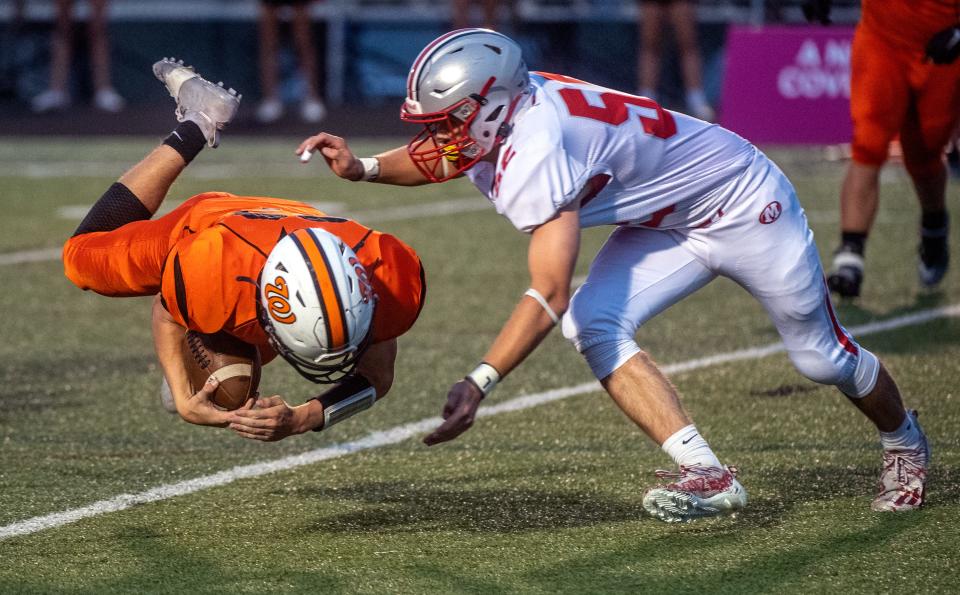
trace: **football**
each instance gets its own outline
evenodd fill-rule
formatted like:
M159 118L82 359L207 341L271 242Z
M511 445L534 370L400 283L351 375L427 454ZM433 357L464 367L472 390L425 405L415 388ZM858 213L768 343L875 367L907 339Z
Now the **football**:
M192 393L198 392L212 374L221 382L211 400L222 409L232 410L240 407L250 398L256 396L261 374L261 363L258 349L254 346L239 340L224 332L205 334L190 330L184 336L184 351L185 365Z

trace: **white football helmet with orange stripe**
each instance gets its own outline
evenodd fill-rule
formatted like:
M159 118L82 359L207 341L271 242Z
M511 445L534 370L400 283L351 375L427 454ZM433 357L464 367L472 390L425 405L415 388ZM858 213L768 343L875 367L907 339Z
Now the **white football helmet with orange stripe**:
M407 148L412 160L430 181L441 182L452 178L470 167L504 140L510 134L510 124L518 104L530 89L529 73L520 48L513 40L492 30L471 28L452 31L438 38L426 46L417 57L408 75L406 99L401 111L401 119L407 122L423 124L425 129L411 140Z
M268 256L259 281L259 307L260 321L268 335L272 346L303 376L314 382L333 382L350 373L369 343L376 299L365 270L353 250L335 235L318 228L304 228L287 235L278 242Z

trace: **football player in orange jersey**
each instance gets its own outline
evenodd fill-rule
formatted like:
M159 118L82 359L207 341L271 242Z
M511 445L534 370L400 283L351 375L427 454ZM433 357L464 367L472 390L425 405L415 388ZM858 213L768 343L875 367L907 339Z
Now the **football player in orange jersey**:
M230 428L245 438L270 441L311 430L321 430L370 406L392 387L398 337L411 327L419 315L426 289L420 260L411 248L393 236L372 230L348 219L330 216L306 204L282 199L215 193L198 194L161 218L152 219L175 179L205 145L218 146L220 129L234 117L241 97L201 78L188 66L166 59L154 65L154 71L176 100L179 124L169 137L107 190L63 247L64 274L79 287L110 296L154 296L152 325L155 348L176 411L186 422ZM309 381L332 384L330 390L293 408L278 395L257 399L234 411L220 410L210 400L217 381L209 381L198 393L191 394L184 365L182 338L187 329L208 333L223 331L258 348L265 363L279 354Z
M944 162L944 151L960 118L960 5L957 0L863 0L861 18L854 37L851 58L851 113L853 121L853 157L841 189L841 246L836 250L828 281L831 290L844 297L859 296L863 277L865 244L876 215L879 198L879 172L887 158L889 143L899 134L905 166L912 180L921 209L918 273L922 286L933 287L940 283L948 268L948 218L945 201L947 171ZM808 19L829 23L830 0L808 0L803 7Z

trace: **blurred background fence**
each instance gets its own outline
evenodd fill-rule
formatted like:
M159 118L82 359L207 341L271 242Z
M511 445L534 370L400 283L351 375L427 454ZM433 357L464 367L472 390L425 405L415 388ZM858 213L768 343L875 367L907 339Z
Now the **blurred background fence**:
M112 0L108 10L114 88L132 107L161 101L148 66L159 57L175 55L243 91L249 102L259 99L257 56L258 0ZM311 4L310 13L316 48L320 88L329 107L398 107L408 67L419 50L430 40L451 27L453 8L450 0L322 0ZM635 0L517 0L497 3L499 29L520 41L531 68L555 71L634 93L639 89L635 60L639 49L638 6ZM56 6L55 0L0 0L0 103L17 112L47 86ZM725 50L731 25L761 28L773 25L805 26L799 0L701 0L697 6L699 43L703 59L704 90L713 105L722 103ZM659 97L667 107L684 103L677 52L670 51L671 37L667 35ZM71 40L75 50L69 92L75 98L89 97L93 92L85 36L76 33ZM295 101L303 95L305 82L298 73L294 48L286 42L280 51L281 94L284 101ZM857 1L835 0L834 22L854 24L859 14ZM78 30L92 15L88 1L76 1L75 12ZM480 6L473 6L472 18L480 22ZM283 10L280 17L288 21L292 11Z

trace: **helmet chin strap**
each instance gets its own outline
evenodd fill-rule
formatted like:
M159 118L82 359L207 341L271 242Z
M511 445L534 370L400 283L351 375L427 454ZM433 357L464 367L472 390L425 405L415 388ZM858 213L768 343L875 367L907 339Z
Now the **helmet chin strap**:
M513 125L512 121L517 108L524 99L530 96L529 90L514 98L508 107L507 113L504 120L498 128L495 139L495 145L501 145L512 132Z

